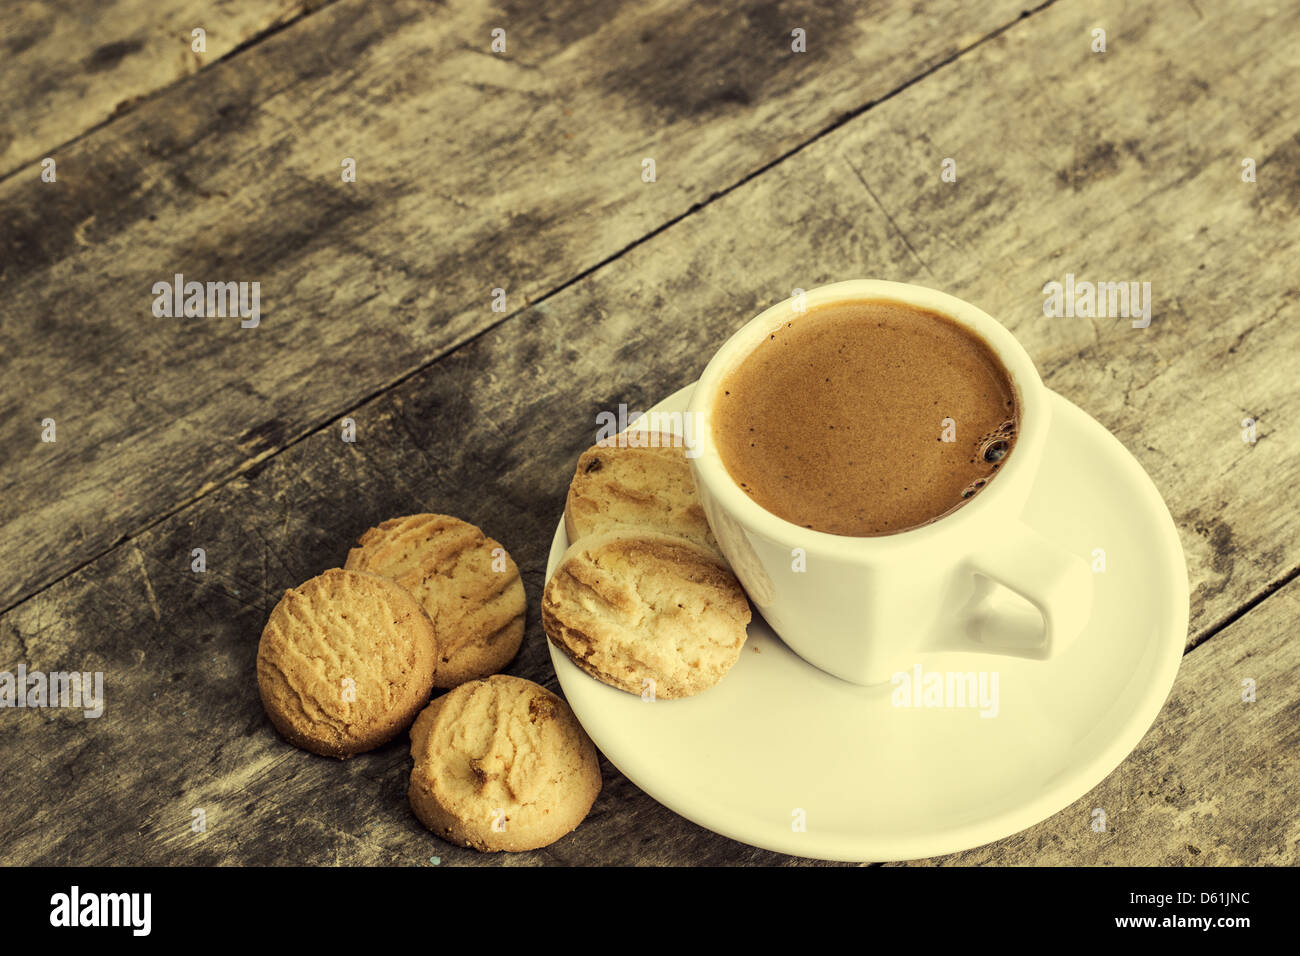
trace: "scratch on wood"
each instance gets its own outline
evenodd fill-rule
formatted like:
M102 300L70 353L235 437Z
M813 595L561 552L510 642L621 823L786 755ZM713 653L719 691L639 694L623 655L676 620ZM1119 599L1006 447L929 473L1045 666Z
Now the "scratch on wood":
M160 611L147 569L143 553L138 545L133 545L133 551L145 585L147 599L152 610L156 623L161 623Z
M934 274L928 265L917 252L906 235L897 224L879 198L870 187L861 173L848 159L841 154L841 157L853 172L866 191L882 212L890 225L898 234L906 247L912 255L933 279Z

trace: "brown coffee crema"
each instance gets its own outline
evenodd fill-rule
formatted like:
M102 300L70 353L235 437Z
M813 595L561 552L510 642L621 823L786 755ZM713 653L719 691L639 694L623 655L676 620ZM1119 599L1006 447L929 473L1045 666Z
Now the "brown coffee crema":
M830 534L879 537L931 523L969 501L993 478L1013 448L1020 423L1020 404L1010 375L985 341L947 317L903 303L876 300L839 302L814 308L782 325L725 377L712 405L714 438L726 469L737 484L764 509L792 523Z

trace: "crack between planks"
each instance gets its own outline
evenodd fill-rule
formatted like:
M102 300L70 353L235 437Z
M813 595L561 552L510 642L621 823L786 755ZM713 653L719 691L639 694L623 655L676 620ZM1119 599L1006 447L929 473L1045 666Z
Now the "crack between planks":
M239 466L225 477L206 483L200 490L132 531L121 534L112 544L31 591L16 598L0 610L1 616L97 561L104 556L140 536L266 462L329 427L340 417L361 408L427 370L441 360L579 283L667 231L690 216L737 190L878 106L890 100L974 50L999 37L1020 23L1054 5L1059 0L1045 0L1011 20L903 82L880 97L846 112L806 139L667 220L626 245L575 274L497 321L450 344L427 361L408 370L349 403L281 446ZM319 6L272 28L234 48L214 63L230 58L339 0L327 0ZM75 142L117 118L111 118L68 142ZM155 98L162 89L140 101ZM0 184L9 177L0 175Z
M1300 565L1297 565L1267 584L1256 594L1228 613L1217 622L1207 627L1184 652L1184 656L1203 645L1234 624L1269 598L1300 577Z

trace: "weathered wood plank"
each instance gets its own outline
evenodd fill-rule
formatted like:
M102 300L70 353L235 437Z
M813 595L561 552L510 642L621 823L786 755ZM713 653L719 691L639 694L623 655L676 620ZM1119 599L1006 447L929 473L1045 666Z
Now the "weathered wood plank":
M330 0L228 0L214 5L193 0L99 0L56 4L17 0L0 6L0 179L54 152L58 148L148 96L205 67L244 43ZM204 30L200 51L194 49L196 28Z
M32 168L0 185L0 483L1 609L502 318L491 290L505 289L508 310L543 295L798 145L846 113L890 92L1018 15L1013 0L979 6L946 1L942 32L911 16L908 3L892 0L865 18L849 0L786 16L767 3L665 1L622 8L607 0L504 4L340 1L175 87L58 155L59 180L45 185ZM259 281L263 316L258 328L241 328L238 319L155 319L153 285L180 273L199 282ZM808 29L810 53L792 53L792 27ZM507 29L507 54L489 53L492 27ZM39 422L56 420L58 444L40 443ZM342 159L357 159L357 182L342 182ZM641 181L646 157L657 159L657 181Z
M1300 583L1291 583L1209 641L1185 655L1175 687L1159 719L1132 755L1098 787L1059 814L1017 835L982 848L925 862L937 865L1135 865L1180 866L1295 865L1300 858L1300 821L1295 796L1300 787L1300 643L1290 638L1300 614ZM1098 808L1104 812L1104 831L1092 830ZM1253 681L1254 702L1245 700L1247 680Z
M1285 176L1262 175L1253 192L1234 194L1238 164L1223 143L1253 142L1262 173L1291 164L1298 120L1269 104L1295 101L1299 80L1263 54L1268 36L1288 27L1244 8L1206 18L1167 2L1130 35L1113 29L1111 51L1144 46L1159 55L1117 57L1095 81L1061 53L1086 42L1095 15L1058 4L900 94L579 282L452 353L408 381L353 410L358 442L344 444L335 425L308 437L0 617L0 667L105 669L110 707L100 721L15 711L0 724L0 769L16 788L0 815L14 862L216 862L463 859L413 825L401 797L406 763L399 744L341 765L287 749L262 717L252 676L257 634L281 590L341 561L351 540L378 519L415 510L445 510L481 524L512 551L524 574L531 610L524 650L510 671L555 686L535 610L547 552L575 455L593 438L596 414L624 402L641 409L698 375L710 350L753 311L797 287L863 273L929 281L982 305L1016 331L1057 388L1099 418L1137 454L1169 501L1188 551L1195 639L1299 564L1295 510L1277 507L1277 490L1299 481L1296 438L1280 425L1300 411L1294 384L1300 333L1287 268L1300 246L1299 194ZM1285 624L1295 619L1292 584L1195 649L1164 720L1191 739L1184 745L1158 728L1139 752L1137 785L1160 799L1125 796L1133 778L1108 780L1115 838L1151 823L1155 844L1110 843L1116 862L1171 854L1179 818L1159 818L1165 795L1189 819L1222 763L1214 715L1226 716L1238 677L1255 676L1268 705L1224 732L1249 755L1271 755L1257 781L1222 793L1219 812L1238 840L1237 862L1297 862L1295 835L1253 788L1294 779L1294 669ZM585 826L548 851L552 862L676 862L772 860L681 822L606 768L606 790ZM1068 270L1174 290L1145 330L1122 321L1043 319L1041 285ZM194 805L214 807L236 826L210 827L200 848L181 835ZM1043 150L1001 151L1002 142L1029 142L1047 119L1066 125ZM1247 446L1221 412L1258 416L1261 440ZM1178 119L1129 131L1126 116L1161 118L1164 103L1185 101ZM1099 133L1121 136L1114 164L1091 156ZM959 184L939 183L938 162L958 156ZM209 572L187 570L193 547L208 549ZM314 830L296 844L286 828L301 814ZM1233 654L1249 652L1259 674L1237 674ZM113 767L112 788L83 775L92 767ZM1219 698L1198 664L1224 673ZM1220 92L1220 103L1194 93L1204 84ZM77 811L96 800L93 822Z

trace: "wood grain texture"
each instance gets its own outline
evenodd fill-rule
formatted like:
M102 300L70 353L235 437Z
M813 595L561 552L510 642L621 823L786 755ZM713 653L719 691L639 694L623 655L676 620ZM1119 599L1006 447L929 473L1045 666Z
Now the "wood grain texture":
M13 0L0 6L0 180L46 155L61 160L60 147L154 93L220 59L244 43L330 0L220 0L214 4L188 0L86 0L59 4L24 0ZM204 51L193 50L194 28L205 30Z
M1300 856L1300 822L1295 803L1300 778L1300 642L1278 638L1291 632L1300 616L1300 583L1292 582L1203 645L1185 655L1175 686L1158 720L1135 751L1102 784L1068 808L1028 830L988 846L926 862L936 865L1133 865L1178 866L1295 865ZM1105 831L1092 831L1095 808L1105 812ZM1243 699L1246 679L1254 682L1254 702Z
M15 784L0 813L9 862L292 862L619 863L797 862L708 834L658 806L604 763L605 789L585 825L544 852L501 860L460 853L420 829L404 805L406 754L397 744L341 765L292 750L276 738L258 704L252 666L262 623L283 590L341 561L358 534L386 516L443 510L484 526L518 561L529 597L528 636L511 672L556 688L536 614L546 556L575 458L593 439L597 414L623 403L642 409L697 377L712 349L755 311L799 288L863 273L930 283L979 304L1015 331L1053 386L1108 426L1136 455L1167 499L1187 549L1192 598L1191 651L1168 707L1133 757L1086 799L1040 827L963 856L969 862L1299 862L1292 792L1296 783L1297 654L1291 646L1298 584L1283 586L1222 631L1220 624L1293 575L1300 560L1295 512L1279 494L1300 479L1300 443L1285 424L1300 413L1294 262L1300 252L1299 120L1279 104L1297 101L1299 79L1265 54L1269 36L1296 26L1247 7L1221 13L1162 2L1140 21L1126 20L1119 5L1085 11L1064 1L1031 17L539 304L457 348L417 375L351 409L358 441L346 444L333 421L64 578L0 617L0 667L104 669L108 710L97 722L61 712L10 711L0 723L0 771ZM1095 279L1151 281L1157 302L1150 328L1133 330L1127 320L1045 319L1041 286L1069 271ZM1089 31L1099 15L1112 23L1109 59L1088 59ZM1089 801L1108 810L1108 834L1091 834ZM1240 156L1257 158L1259 182L1240 182ZM204 835L188 832L192 808L210 808ZM1240 678L1258 680L1259 701L1240 704ZM1240 441L1243 415L1259 418L1259 441ZM956 156L959 183L940 182L939 162ZM209 571L188 571L191 548L207 548Z
M42 184L33 169L0 184L0 447L9 448L0 478L0 609L8 605L505 317L493 309L493 288L505 289L507 312L542 296L792 149L849 112L892 91L1018 16L1012 0L974 8L952 1L940 8L946 29L934 32L898 0L861 19L847 0L798 14L818 53L790 50L791 17L762 2L703 4L674 0L615 8L608 0L567 0L559 4L340 0L170 90L64 151L57 184ZM152 287L178 273L200 282L259 281L263 315L256 330L229 318L155 319ZM59 424L58 444L40 444L38 424L49 416ZM505 24L507 54L489 53L490 29ZM342 159L357 160L357 182L342 182ZM645 157L657 158L657 180L641 181Z

